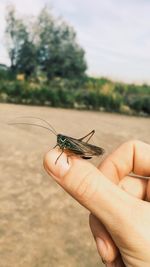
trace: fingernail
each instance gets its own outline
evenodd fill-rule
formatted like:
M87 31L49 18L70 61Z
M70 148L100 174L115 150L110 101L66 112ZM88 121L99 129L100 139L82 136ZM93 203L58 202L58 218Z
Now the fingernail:
M105 265L106 264L106 260L104 259L106 259L107 249L106 243L101 238L97 237L96 240L97 248L100 255L102 259L102 261Z
M44 166L47 172L51 175L57 180L58 180L64 177L65 174L67 173L71 166L71 160L67 161L67 155L64 153L60 156L61 152L63 151L54 149L50 151L49 151L45 157L44 162ZM59 156L61 157L57 160L58 157L59 157ZM57 161L56 163L56 159Z

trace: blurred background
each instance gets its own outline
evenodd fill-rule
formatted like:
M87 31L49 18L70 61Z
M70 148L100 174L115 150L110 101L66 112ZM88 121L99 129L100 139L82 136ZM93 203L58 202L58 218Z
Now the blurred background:
M104 148L106 152L103 158L92 159L91 162L96 165L109 153L124 141L135 138L149 143L150 131L150 55L149 51L150 43L150 17L150 1L130 1L108 0L104 1L76 0L35 0L22 2L18 0L7 1L3 0L0 3L0 148L0 256L0 267L54 267L94 267L103 266L95 248L95 243L89 230L88 221L89 213L62 190L44 171L42 162L44 154L56 144L56 137L46 130L26 125L20 125L12 126L7 123L14 121L19 116L32 116L44 119L51 123L58 133L62 133L77 138L82 137L93 129L97 131L91 142ZM30 119L20 118L20 122L28 122L39 123L38 119Z

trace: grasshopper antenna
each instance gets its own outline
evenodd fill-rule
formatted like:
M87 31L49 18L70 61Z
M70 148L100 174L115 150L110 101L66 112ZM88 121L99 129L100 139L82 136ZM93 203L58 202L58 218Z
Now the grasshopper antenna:
M45 120L38 117L30 116L21 116L16 118L30 118L37 119L42 121L48 125L50 129L52 129L55 133L57 136L57 133L53 126Z
M57 136L56 130L55 132L52 127L52 129L51 129L47 127L37 124L32 123L20 122L13 122L15 123L11 122L13 123L7 123L10 125L18 125L16 124L30 125L40 127L46 129L50 131L55 135Z

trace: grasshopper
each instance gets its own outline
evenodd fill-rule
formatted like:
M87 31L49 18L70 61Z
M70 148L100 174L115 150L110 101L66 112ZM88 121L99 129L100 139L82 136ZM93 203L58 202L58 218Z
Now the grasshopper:
M46 123L48 125L46 126L45 126L38 124L23 122L19 122L9 123L12 124L24 124L31 125L43 128L48 130L52 132L57 138L57 142L54 148L58 146L61 150L61 152L59 156L57 158L55 162L56 165L58 161L58 160L64 152L67 154L67 161L69 164L68 158L73 155L75 155L84 159L90 159L94 156L99 156L104 154L104 149L102 148L88 143L92 136L94 135L95 131L96 130L93 130L84 136L80 138L77 139L72 137L61 134L58 134L51 124L50 124L46 121L40 118L36 117L30 117L32 116L28 117L22 117L25 118L33 118L38 119ZM88 139L85 141L86 137Z
M58 161L62 154L65 153L67 154L67 161L69 165L68 157L69 159L69 156L75 155L80 157L84 159L90 159L94 156L99 156L104 154L105 150L102 148L88 143L92 136L94 135L95 131L96 130L93 130L84 136L78 139L68 136L62 134L58 134L51 124L50 125L47 121L37 117L28 116L19 118L31 118L38 119L46 123L48 125L46 126L45 126L38 124L22 122L18 122L10 123L8 124L22 124L31 125L43 128L48 130L52 132L57 138L57 142L54 148L58 146L61 150L62 150L60 154L57 158L55 162L56 165ZM150 180L150 177L146 176L143 176L132 173L129 173L128 176L135 178L141 179L145 179ZM86 137L88 139L85 141Z

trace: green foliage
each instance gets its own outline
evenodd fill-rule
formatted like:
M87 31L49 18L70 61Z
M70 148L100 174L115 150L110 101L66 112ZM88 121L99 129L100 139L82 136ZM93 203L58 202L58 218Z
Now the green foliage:
M85 75L86 65L84 57L84 52L82 48L77 44L76 39L76 34L72 27L68 26L67 24L62 21L54 19L52 15L48 9L44 8L41 12L38 18L38 30L39 34L38 55L38 61L41 69L47 73L47 79L51 79L54 77L60 77L70 79L74 79L78 77L78 79Z
M150 114L150 86L145 85L139 86L123 84L113 83L111 81L105 82L96 79L92 81L94 81L94 85L91 83L91 79L89 77L90 83L87 78L84 82L84 90L78 83L78 88L76 81L72 80L57 78L49 82L49 84L45 83L37 83L22 81L5 80L6 73L4 73L3 78L0 83L0 102L18 103L30 105L43 105L55 107L72 108L98 110L113 112L119 112L131 115L136 114L146 115ZM99 84L94 90L94 87L97 83ZM92 86L89 89L89 83Z
M119 96L117 94L111 95L113 94L106 95L99 91L96 92L92 90L78 88L78 90L74 90L73 85L74 85L72 81L72 87L70 86L68 81L59 79L60 80L54 80L48 85L44 84L40 86L38 84L34 84L26 82L18 82L20 81L12 82L14 81L6 82L3 81L0 85L0 101L4 102L6 99L6 102L15 103L29 104L36 105L46 105L54 107L75 108L89 109L96 110L104 109L107 111L119 111L121 103Z
M6 70L2 69L0 69L0 81L4 79L6 79L4 80L8 79L8 72Z
M51 80L57 77L68 79L72 79L80 81L85 77L85 72L87 67L84 56L84 51L78 44L76 40L76 34L73 28L66 24L64 21L54 17L51 12L47 7L43 8L38 17L36 17L33 21L29 18L25 20L18 18L14 6L9 6L7 14L6 23L6 33L8 49L9 54L11 63L11 70L17 74L21 73L25 74L26 78L37 77L39 72L44 73L48 80Z
M36 64L36 54L34 46L31 42L27 39L22 45L18 53L16 61L16 69L18 73L24 73L27 79L28 78L30 77L35 73L37 65Z
M33 19L29 18L25 20L18 17L14 8L11 4L7 9L6 24L6 37L9 55L12 67L8 68L0 63L0 102L19 103L33 105L44 105L56 107L73 108L96 110L101 110L113 112L119 112L129 114L137 114L146 115L150 114L150 86L145 84L141 85L117 83L113 82L106 78L100 78L88 77L85 73L87 67L85 59L84 51L77 42L75 30L63 21L63 20L53 16L51 11L47 8L43 8L39 15ZM25 81L16 81L16 74L23 74L22 78L25 74Z

